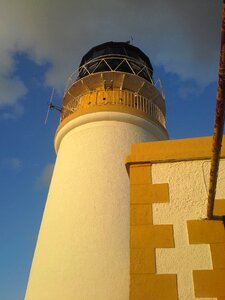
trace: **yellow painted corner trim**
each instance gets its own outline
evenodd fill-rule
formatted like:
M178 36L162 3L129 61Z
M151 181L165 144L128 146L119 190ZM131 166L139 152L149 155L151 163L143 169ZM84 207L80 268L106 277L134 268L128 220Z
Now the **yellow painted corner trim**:
M130 247L133 248L170 248L174 247L173 225L133 225L130 229Z
M149 225L153 223L152 210L152 206L148 204L141 204L143 205L135 204L131 204L130 209L130 224L133 225Z
M195 160L210 159L212 152L212 137L211 136L207 137L191 138L186 139L151 142L136 144L131 145L131 149L130 154L126 157L125 162L128 167L133 164L140 163L151 163L151 164L159 162L183 161L188 160ZM221 149L221 158L225 158L225 135L223 138L223 145Z
M217 243L215 244L211 244L210 246L212 261L213 265L213 269L224 269L225 271L225 243Z
M189 238L190 245L191 244L202 244L221 243L225 243L225 232L224 225L222 221L206 220L188 220L187 223Z
M214 215L218 216L222 216L225 215L225 199L216 199L215 203L214 204Z
M193 271L193 277L195 289L195 296L198 297L225 297L225 286L224 282L225 274L225 270L195 270L197 271Z
M145 248L141 249L131 249L130 252L130 274L149 274L154 273L156 272L155 257L155 249L148 249Z
M136 204L157 203L162 203L169 202L169 189L168 184L164 183L166 184L141 184L137 185L131 184L130 189L130 200L132 204Z
M149 299L156 300L178 300L177 283L177 276L174 274L131 274L131 283L130 300L151 300Z
M132 184L136 185L141 184L147 184L151 183L152 179L151 174L151 165L148 163L144 163L146 164L136 164L135 166L131 166L130 170L129 168L130 183L132 186Z
M130 296L130 300L160 299L161 300L177 300L178 298L177 276L174 274L157 274L156 265L156 256L155 252L156 248L175 248L174 239L173 225L164 224L158 225L153 225L152 203L158 203L169 202L169 185L166 183L156 184L152 184L151 171L151 165L149 163L131 165L129 169L130 183Z
M212 260L213 268L212 270L194 270L193 273L194 288L196 297L215 297L221 300L225 297L225 286L224 282L225 274L225 229L222 221L206 220L191 220L187 222L189 240L190 244L199 244L201 243L210 245L211 255ZM224 200L215 200L215 206L214 213L220 214L224 214Z

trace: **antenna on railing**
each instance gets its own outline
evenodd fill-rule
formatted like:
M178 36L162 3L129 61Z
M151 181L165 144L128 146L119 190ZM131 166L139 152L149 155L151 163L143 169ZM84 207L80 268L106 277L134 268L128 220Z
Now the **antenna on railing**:
M45 120L45 124L46 126L50 110L53 109L54 109L60 112L62 111L60 107L57 106L52 103L54 93L54 89L53 87L51 94L50 100L49 102L47 111Z

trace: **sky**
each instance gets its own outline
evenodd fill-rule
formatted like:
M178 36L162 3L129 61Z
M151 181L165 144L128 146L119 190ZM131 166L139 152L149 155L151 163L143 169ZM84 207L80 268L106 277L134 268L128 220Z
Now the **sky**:
M72 72L77 69L82 57L89 49L98 44L109 41L127 41L132 39L134 44L148 55L154 68L154 79L161 78L166 97L167 113L167 127L171 139L213 135L213 129L219 58L221 15L222 0L140 0L84 0L80 1L74 0L38 0L0 0L0 129L1 133L0 162L1 189L0 198L0 300L23 300L31 263L54 163L56 157L53 145L54 134L59 122L59 112L53 111L49 114L48 124L44 124L47 107L53 86L55 90L53 102L60 107L67 79Z

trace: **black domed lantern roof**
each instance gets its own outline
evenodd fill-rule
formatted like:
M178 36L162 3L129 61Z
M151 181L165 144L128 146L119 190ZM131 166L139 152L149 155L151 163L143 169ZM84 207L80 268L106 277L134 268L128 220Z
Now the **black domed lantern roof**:
M94 47L87 52L83 57L80 64L79 69L79 78L82 78L90 74L101 72L115 71L128 73L132 73L152 82L153 69L150 61L148 57L138 48L126 42L107 42Z

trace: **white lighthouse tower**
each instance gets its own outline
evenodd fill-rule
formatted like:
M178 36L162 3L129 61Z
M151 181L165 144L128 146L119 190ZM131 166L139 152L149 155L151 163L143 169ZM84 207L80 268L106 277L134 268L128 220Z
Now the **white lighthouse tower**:
M61 118L55 137L55 148L57 157L41 226L32 265L25 300L129 300L129 182L124 163L124 159L132 143L168 139L165 123L165 102L163 96L156 88L153 81L153 69L147 56L139 49L127 43L109 42L93 48L83 57L78 71L71 76L63 98Z

